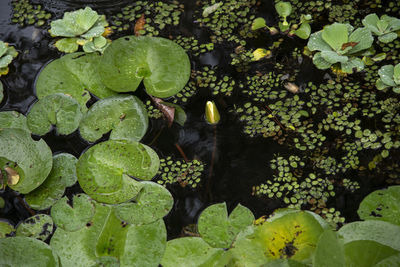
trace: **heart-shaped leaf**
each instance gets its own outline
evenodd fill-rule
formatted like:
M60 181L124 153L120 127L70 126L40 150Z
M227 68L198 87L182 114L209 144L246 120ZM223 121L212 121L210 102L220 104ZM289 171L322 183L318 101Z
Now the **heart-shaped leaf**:
M228 213L224 202L219 204L215 204L205 209L200 216L198 222L198 230L202 238L213 247L224 248L229 248L237 234L243 229L253 223L254 217L251 211L245 207L239 204L228 217Z
M137 97L130 95L125 96L117 96L104 99L97 102L92 106L84 117L79 128L81 134L83 138L91 142L98 140L104 134L111 130L110 139L121 140L129 140L138 141L145 135L148 125L148 118L145 106Z
M19 236L23 236L35 238L44 241L52 234L53 230L53 222L52 218L48 215L44 214L37 214L25 220L21 223L18 226L16 230L16 235Z
M77 171L78 181L84 191L94 199L101 202L108 203L121 203L129 200L135 197L144 185L132 178L144 180L151 180L156 174L159 167L159 159L157 154L149 147L134 141L122 140L109 140L98 144L88 149L79 159L77 165Z
M25 194L25 199L28 204L33 208L37 210L41 210L46 209L52 206L57 200L61 198L64 193L66 187L71 186L76 183L77 179L76 174L76 165L77 159L73 155L65 153L61 153L53 156L53 166L51 172L42 185L41 185L33 191L26 195Z
M152 182L142 182L143 187L136 198L134 203L130 202L120 204L115 207L116 216L122 220L132 224L137 225L148 224L153 222L164 217L171 209L173 205L174 201L172 196L167 189L162 186Z
M177 93L183 89L189 78L190 74L190 61L184 49L172 41L164 38L139 36L125 36L114 41L105 51L99 66L100 75L103 83L111 89L120 92L124 92L135 91L143 79L146 90L150 95L162 98L168 97Z
M9 185L12 189L21 193L26 194L32 191L44 182L51 170L52 166L52 154L50 149L43 140L36 141L32 140L30 133L21 129L12 129L6 128L4 129L0 129L0 169L4 169L9 168L17 172L19 176L19 181L13 185Z
M86 54L82 53L72 53L55 60L46 65L40 73L36 83L36 93L39 99L56 93L61 93L72 96L81 106L82 111L87 111L86 103L90 98L89 92L102 99L116 94L110 90L102 83L97 69L100 62L100 56L95 53Z

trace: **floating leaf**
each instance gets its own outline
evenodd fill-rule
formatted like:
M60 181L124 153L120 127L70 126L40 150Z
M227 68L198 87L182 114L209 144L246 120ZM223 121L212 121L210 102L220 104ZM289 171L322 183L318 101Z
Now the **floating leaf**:
M79 128L81 136L88 141L93 142L102 137L102 135L111 131L110 139L121 140L128 140L139 141L145 135L148 125L148 118L145 106L137 97L130 95L125 96L116 96L100 100L93 104L82 120Z
M183 127L187 119L187 116L185 112L182 107L179 106L179 105L167 102L161 102L162 105L172 107L174 108L174 116L173 121L174 121L179 124L179 125Z
M151 180L156 174L159 167L159 159L157 154L149 147L134 141L122 140L110 140L95 145L87 150L79 159L77 165L77 174L79 183L84 191L94 199L106 203L121 203L129 200L136 196L142 187L144 185L130 177L143 180Z
M326 229L319 238L313 259L313 266L318 267L329 267L346 266L345 262L344 247L341 241L333 230L329 229Z
M36 189L25 196L26 201L33 209L40 210L46 209L52 206L57 200L61 198L64 193L66 187L72 186L77 180L75 167L77 160L73 155L65 153L61 153L53 156L53 166L51 171L49 175L42 185Z
M253 60L257 61L270 55L271 53L271 52L265 49L259 48L254 51L253 52Z
M396 83L395 83L393 78L394 74L394 66L392 65L384 65L379 69L378 73L380 77L380 79L385 85L390 86L396 86Z
M101 80L100 76L97 69L100 62L100 56L95 53L86 54L84 53L72 53L55 60L46 65L40 73L36 83L36 93L39 99L57 93L61 93L72 96L81 106L82 111L87 111L86 103L90 98L89 92L102 99L116 94L105 87Z
M17 128L29 131L26 118L24 115L15 111L3 111L1 112L0 113L0 122L1 128Z
M5 221L0 221L0 239L6 237L6 235L10 234L15 231L14 227L12 225Z
M94 206L92 202L88 196L84 194L79 194L73 196L73 205L72 207L67 203L68 199L67 197L63 197L54 204L51 209L51 215L53 219L56 226L64 230L73 232L83 228L92 218L94 216L95 210Z
M377 263L374 267L385 267L400 266L400 253L398 253L394 255L386 258Z
M395 224L400 225L400 186L391 186L386 189L378 190L373 192L367 196L363 199L357 212L361 219L366 220L380 220L389 222Z
M348 42L348 28L345 24L335 23L324 27L324 28L322 32L322 38L333 50L338 51L340 50L343 44Z
M168 241L165 252L164 256L161 262L162 266L167 267L183 266L187 267L208 266L224 266L222 265L213 265L207 264L216 259L220 258L224 252L221 248L214 248L205 242L202 238L196 237L184 237Z
M35 267L39 266L54 267L58 267L59 263L57 255L53 252L50 246L43 242L39 240L27 237L21 237L14 237L4 238L0 239L0 266L14 266Z
M9 186L14 190L24 194L29 193L42 184L50 172L52 167L52 157L51 150L43 140L36 141L32 140L29 132L21 129L0 129L0 168L4 169L4 168L8 167L16 171L19 176L19 182L15 185Z
M223 5L223 2L220 2L216 3L210 6L206 7L203 11L202 16L205 17L206 17L216 11L219 7Z
M163 98L171 96L181 91L189 79L190 73L190 62L185 50L174 42L170 40L162 38L139 36L141 37L130 36L126 36L113 41L106 50L99 65L99 71L103 83L111 89L120 92L124 92L135 91L143 79L147 93L153 96Z
M19 236L24 236L38 239L44 241L52 234L53 230L53 222L52 218L48 215L44 214L37 214L25 220L21 223L18 226L16 230L16 235Z
M281 17L285 18L290 15L292 11L292 7L290 3L282 1L275 4L275 8L277 12Z
M163 257L166 241L166 229L163 221L159 220L150 224L139 226L135 226L121 221L114 215L114 206L101 204L94 202L96 212L90 223L86 227L74 232L67 232L60 228L57 229L50 242L51 246L59 256L62 266L92 266L101 262L114 262L119 261L120 266L157 266ZM116 258L116 260L110 259L108 257Z
M251 28L253 31L266 27L267 27L266 22L264 18L259 17L259 18L254 19L253 24L252 22Z
M302 23L299 29L297 29L294 33L300 38L305 40L308 39L311 33L311 26L307 23Z
M70 96L60 93L49 95L44 97L34 104L27 116L27 120L28 126L32 133L39 135L44 135L50 131L53 124L57 127L57 132L62 135L68 135L75 131L78 127L82 117L80 106L77 101Z
M79 47L78 42L77 44L78 38L72 37L70 38L63 38L55 42L55 47L60 51L66 53L72 53L77 51Z
M202 238L213 247L225 248L229 248L237 234L243 229L253 223L254 217L251 211L245 207L239 204L228 217L228 215L225 202L219 204L215 204L205 209L200 216L198 222L198 230Z

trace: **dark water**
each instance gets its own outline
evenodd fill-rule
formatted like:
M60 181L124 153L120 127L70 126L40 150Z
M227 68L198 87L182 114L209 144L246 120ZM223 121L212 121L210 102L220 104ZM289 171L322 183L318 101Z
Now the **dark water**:
M181 157L174 144L179 144L189 159L199 159L206 163L208 167L204 172L202 186L197 191L175 185L169 186L175 200L174 208L166 218L169 237L176 237L184 226L195 223L200 212L212 203L226 201L230 211L239 203L250 208L257 217L270 213L284 204L280 200L259 198L251 196L252 186L265 182L267 177L273 177L269 164L274 154L287 155L294 153L285 146L280 146L274 141L260 137L256 138L249 138L242 133L242 127L234 114L228 112L232 105L241 101L237 96L227 99L212 96L210 92L201 91L184 106L188 119L184 127L174 126L170 129L164 128L164 122L153 121L143 142L149 144L161 130L161 134L152 145L161 156L174 155L177 159ZM30 27L21 28L10 23L11 10L10 1L2 0L0 4L0 39L14 45L20 53L17 59L12 62L9 75L0 77L6 92L5 99L0 105L0 111L13 110L26 114L31 104L35 102L34 87L35 78L42 67L51 60L60 57L60 53L50 46L52 40L45 29ZM364 179L361 189L355 193L338 192L332 203L348 221L357 220L356 211L359 203L365 195L377 188L382 187L382 180ZM60 18L63 12L77 9L88 4L100 12L109 14L132 1L112 1L108 0L96 1L80 1L66 0L62 1L42 0L42 4ZM62 151L70 153L78 157L89 145L75 133L69 136L57 136L54 131L43 137L55 153ZM217 65L226 72L232 72L233 77L240 79L242 74L234 73L229 63L229 51L222 45L216 45L216 49L192 62L192 68L196 69L205 65ZM6 208L1 212L0 216L16 224L21 220L30 216L14 192L8 190L0 194L7 202ZM194 1L184 1L186 10L177 29L167 33L193 34L196 38L205 39L210 35L192 21ZM204 109L206 100L216 100L223 120L215 127L206 124L204 120ZM300 83L306 82L313 76L310 70L312 63L304 62ZM264 16L272 19L272 9L265 3L260 6ZM209 176L212 153L215 148L216 153L212 172ZM67 190L67 195L79 191L79 186ZM254 47L260 46L257 42L273 42L269 40L255 40Z

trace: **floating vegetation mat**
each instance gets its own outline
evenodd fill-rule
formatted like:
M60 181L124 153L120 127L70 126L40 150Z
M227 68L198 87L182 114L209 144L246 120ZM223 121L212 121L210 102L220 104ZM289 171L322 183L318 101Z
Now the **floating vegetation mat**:
M13 11L12 22L17 24L22 27L29 25L34 25L38 27L44 26L48 24L48 20L52 17L52 14L45 9L42 5L38 4L34 4L27 0L12 0L11 2Z

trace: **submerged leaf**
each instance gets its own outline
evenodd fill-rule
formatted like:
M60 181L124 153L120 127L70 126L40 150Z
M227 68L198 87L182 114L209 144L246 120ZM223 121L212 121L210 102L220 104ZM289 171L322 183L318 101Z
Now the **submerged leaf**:
M172 41L167 39L154 37L148 37L142 36L138 37L132 36L125 36L114 41L106 50L99 66L99 70L103 83L111 89L120 92L124 92L135 91L143 79L147 93L153 96L162 98L171 96L181 91L189 79L190 73L190 61L184 49Z
M129 200L136 196L142 187L143 184L130 177L143 180L151 180L156 174L159 167L159 159L157 154L149 147L134 141L122 140L110 140L94 145L82 154L77 163L77 171L78 181L83 190L94 199L106 203L121 203Z
M139 141L145 135L148 125L148 118L145 106L137 97L130 95L125 96L116 96L100 100L93 104L82 120L79 128L81 136L86 140L90 142L94 142L110 131L111 131L110 139Z

